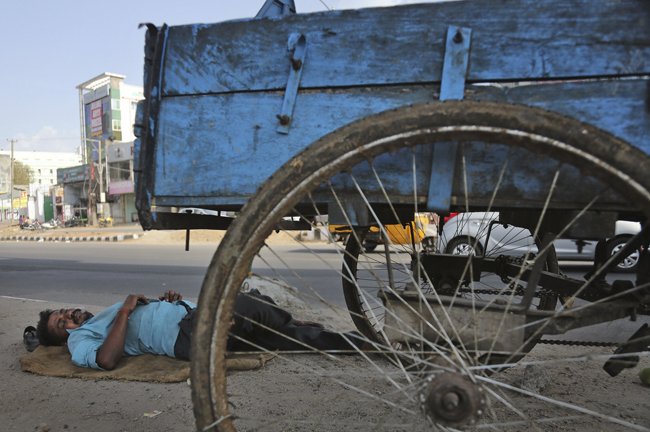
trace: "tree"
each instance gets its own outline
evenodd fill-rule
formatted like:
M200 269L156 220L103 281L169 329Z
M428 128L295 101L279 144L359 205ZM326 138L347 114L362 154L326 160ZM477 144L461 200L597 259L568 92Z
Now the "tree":
M34 177L35 177L33 169L27 165L19 161L14 160L13 166L14 172L14 185L27 185L34 182Z

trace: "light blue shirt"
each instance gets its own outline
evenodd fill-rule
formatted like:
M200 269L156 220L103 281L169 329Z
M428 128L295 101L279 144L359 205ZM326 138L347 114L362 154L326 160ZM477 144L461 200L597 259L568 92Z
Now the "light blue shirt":
M150 305L139 304L130 315L127 327L124 355L140 355L149 353L174 357L174 346L180 329L178 324L187 313L186 308L181 304L149 299ZM68 330L70 335L67 344L74 364L81 367L88 367L96 369L103 369L96 364L97 351L104 342L123 303L118 303L103 311L84 323L78 329ZM183 300L191 308L197 307L193 303Z

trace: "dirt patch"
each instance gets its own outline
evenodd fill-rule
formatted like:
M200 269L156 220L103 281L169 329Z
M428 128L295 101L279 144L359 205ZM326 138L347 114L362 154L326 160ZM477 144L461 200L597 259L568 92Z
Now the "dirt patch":
M147 231L140 235L138 239L130 240L130 242L136 242L139 244L151 244L174 245L178 245L185 244L186 240L186 231L182 230L175 231ZM202 230L192 230L190 233L190 244L197 243L211 243L218 244L223 238L225 234L225 231Z
M176 231L148 231L140 235L138 239L131 240L129 241L145 244L160 244L181 245L186 243L186 230L178 230ZM197 243L204 243L217 244L222 240L227 231L215 230L190 230L190 244ZM282 232L274 233L266 240L268 244L290 244L295 243L295 236L299 236L299 233L293 234Z

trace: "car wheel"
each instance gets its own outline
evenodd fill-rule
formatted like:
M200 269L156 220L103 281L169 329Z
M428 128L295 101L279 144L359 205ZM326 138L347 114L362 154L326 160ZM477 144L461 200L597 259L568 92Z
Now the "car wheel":
M446 254L461 255L483 255L483 250L481 245L476 239L469 237L465 236L461 236L453 239L448 243L446 250Z
M638 250L636 250L615 267L613 271L624 273L631 273L635 272L639 261L640 254ZM610 240L607 244L608 252L608 256L611 256L615 254L623 248L629 239L629 237L618 237Z

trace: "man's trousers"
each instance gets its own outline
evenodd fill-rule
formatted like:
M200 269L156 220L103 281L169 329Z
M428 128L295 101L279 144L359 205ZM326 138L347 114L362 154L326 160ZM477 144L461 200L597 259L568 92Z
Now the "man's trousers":
M258 290L251 290L250 292L238 294L233 310L233 317L226 348L229 352L266 350L275 351L308 351L312 350L329 351L354 351L363 344L361 337L357 332L339 333L317 327L305 326L296 326L290 313L280 308L270 297L260 294ZM175 357L186 360L190 360L190 344L193 321L196 314L196 309L190 309L187 314L179 324L180 330L174 349Z

